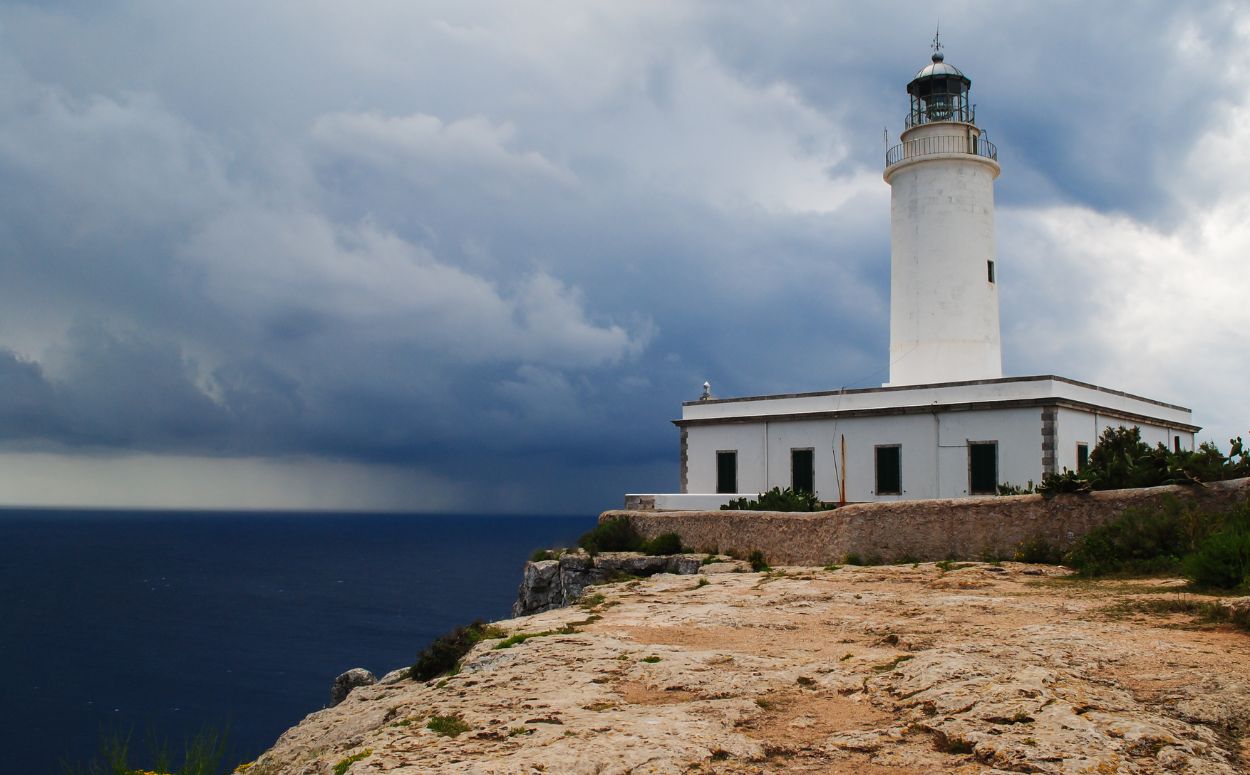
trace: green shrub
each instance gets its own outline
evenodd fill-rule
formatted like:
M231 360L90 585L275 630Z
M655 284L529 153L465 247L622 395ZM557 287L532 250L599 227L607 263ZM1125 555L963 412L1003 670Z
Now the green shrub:
M540 549L534 551L530 557L530 562L538 562L556 559L556 555L552 551L545 549Z
M642 537L633 526L627 517L613 517L602 522L578 539L578 545L592 555L602 552L619 551L641 551L644 542Z
M1190 538L1186 531L1182 506L1173 499L1167 499L1161 509L1127 508L1118 518L1089 532L1073 548L1066 557L1067 564L1077 569L1082 575L1093 576L1124 572L1151 573L1175 570L1179 565L1180 558L1190 549Z
M653 539L644 542L641 548L647 555L658 556L665 556L678 554L682 552L682 545L678 534L670 532L659 535Z
M1243 545L1238 537L1250 535L1250 502L1219 512L1207 512L1193 505L1184 505L1175 499L1167 498L1158 509L1129 508L1117 519L1090 532L1075 545L1066 558L1067 563L1085 575L1094 576L1120 572L1151 573L1177 570L1183 566L1188 576L1200 585L1228 588L1243 583L1246 565L1237 566ZM1234 580L1237 567L1243 567L1241 576Z
M753 572L763 572L771 570L761 550L752 550L747 558Z
M1061 564L1063 560L1063 553L1056 547L1041 537L1033 537L1019 542L1015 547L1013 553L1013 560L1017 562L1056 565Z
M783 489L776 487L759 495L756 499L737 498L722 506L721 510L777 511L786 512L809 512L825 510L825 505L814 494L803 491L795 491L789 488Z
M842 565L855 566L862 566L865 564L861 555L856 552L850 552L845 555L842 561Z
M456 671L460 660L471 650L474 645L484 639L502 637L505 633L497 627L478 620L468 625L459 627L436 639L419 654L414 664L410 669L410 677L418 681L427 681L442 675Z
M1226 456L1212 443L1204 442L1195 450L1172 451L1162 444L1151 447L1142 441L1139 428L1110 427L1104 430L1089 457L1088 464L1079 472L1065 470L1059 474L1046 474L1035 490L1047 496L1096 490L1136 488L1173 484L1190 484L1231 479L1250 476L1250 454L1240 437L1230 440L1230 453Z
M1082 473L1100 489L1116 489L1149 486L1159 483L1157 461L1151 457L1151 448L1141 440L1140 428L1107 427L1090 454L1087 468Z
M1205 538L1184 561L1184 574L1198 586L1230 589L1245 585L1250 586L1250 532L1231 526Z

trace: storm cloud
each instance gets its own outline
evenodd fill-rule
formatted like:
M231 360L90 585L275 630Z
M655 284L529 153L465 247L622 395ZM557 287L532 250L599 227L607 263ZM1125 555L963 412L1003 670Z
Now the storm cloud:
M186 461L179 476L243 477L267 505L589 512L618 503L621 492L674 490L678 436L669 422L707 378L720 396L878 385L887 374L889 188L881 181L882 151L901 129L907 80L927 61L935 19L903 4L803 3L549 3L538 9L502 3L136 3L0 3L0 452L11 461L58 460L64 500L77 502L72 461L84 461L81 489L102 478L134 480L108 499L142 491L158 460ZM1039 8L965 2L942 8L947 60L971 75L979 122L998 146L1004 171L996 189L1006 372L1055 373L1190 406L1215 441L1245 432L1250 240L1250 151L1250 14L1230 2L1183 7L1163 2L1118 6L1056 2ZM22 501L47 483L0 478L0 499ZM327 493L328 467L340 466L342 493Z

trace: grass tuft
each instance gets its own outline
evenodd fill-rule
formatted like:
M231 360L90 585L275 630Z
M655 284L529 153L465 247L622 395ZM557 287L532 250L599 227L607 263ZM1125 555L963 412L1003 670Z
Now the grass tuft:
M425 727L439 736L455 737L472 729L458 713L451 715L433 715Z
M353 763L364 759L372 754L372 749L365 749L357 753L349 756L341 760L333 766L333 771L334 775L344 775Z
M757 549L751 551L747 558L753 572L766 572L772 570L761 551Z

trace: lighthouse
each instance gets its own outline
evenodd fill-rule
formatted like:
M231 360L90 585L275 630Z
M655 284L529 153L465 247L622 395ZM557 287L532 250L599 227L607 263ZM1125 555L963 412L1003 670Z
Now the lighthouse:
M993 185L1000 172L996 149L976 124L974 106L970 99L971 79L945 61L936 37L931 63L920 70L907 85L910 105L899 144L887 150L884 178L891 188L890 386L930 384L1002 377L995 243Z
M935 35L931 61L907 82L908 110L899 143L886 152L884 179L891 189L891 248L889 381L884 385L736 397L714 397L705 382L702 397L682 403L681 417L673 421L680 432L679 493L627 494L627 509L707 510L778 487L811 493L823 501L841 503L971 497L996 494L1003 485L1020 485L1087 464L1094 444L1109 427L1137 427L1146 443L1193 450L1196 431L1190 408L1051 374L1002 377L993 188L1000 171L996 149L976 122L970 78L946 61Z

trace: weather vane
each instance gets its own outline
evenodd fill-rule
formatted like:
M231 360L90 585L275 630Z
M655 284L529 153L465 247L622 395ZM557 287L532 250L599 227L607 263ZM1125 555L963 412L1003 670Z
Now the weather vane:
M935 35L933 39L932 46L934 54L939 54L943 47L940 41L940 24L936 26Z

